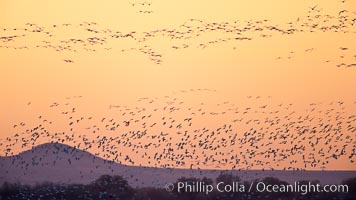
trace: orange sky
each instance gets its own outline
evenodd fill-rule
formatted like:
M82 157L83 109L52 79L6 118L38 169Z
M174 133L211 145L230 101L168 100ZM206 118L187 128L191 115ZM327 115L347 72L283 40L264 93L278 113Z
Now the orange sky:
M321 14L336 16L342 10L348 10L348 14L355 18L356 2L351 0L344 3L337 1L278 1L238 1L234 0L220 1L153 1L151 6L139 6L140 1L108 1L104 4L98 1L64 1L50 2L42 0L35 3L31 1L9 0L2 1L0 11L0 37L15 35L23 32L9 29L26 27L25 23L33 23L55 34L50 38L44 34L26 33L26 37L7 42L0 40L0 90L1 94L0 135L2 139L14 135L13 125L23 121L28 125L35 124L37 115L45 115L58 123L51 128L57 131L69 129L62 119L53 113L47 106L54 102L63 102L67 96L83 95L84 99L74 104L81 107L81 114L99 116L114 115L106 110L109 104L135 106L137 98L144 97L155 98L173 94L174 91L202 88L215 89L217 93L210 93L206 96L197 94L187 95L182 98L186 101L198 102L203 101L213 105L208 109L219 110L214 103L228 101L241 106L246 106L246 95L272 97L269 104L288 103L297 104L296 109L302 113L309 103L316 102L346 101L346 115L355 114L356 88L355 67L345 68L335 67L341 63L356 63L356 48L350 44L355 40L355 26L349 28L347 33L328 31L306 32L287 35L271 32L272 37L262 38L255 32L250 32L245 35L254 39L248 41L231 41L214 44L202 49L199 44L222 38L226 40L228 32L209 33L187 39L173 39L158 35L142 43L131 39L114 40L104 33L96 34L100 37L107 37L106 44L94 46L95 52L84 51L82 47L74 45L77 52L64 51L59 52L46 48L36 48L37 45L44 45L43 41L50 41L54 44L60 44L60 41L72 38L84 38L96 36L78 27L81 22L97 22L93 29L119 31L125 33L135 31L140 38L145 32L161 29L184 30L183 24L199 26L199 22L189 22L189 19L198 19L208 23L237 22L237 26L243 27L248 19L254 21L268 19L268 24L280 27L288 27L288 22L295 22L298 18L307 19L309 8L316 5ZM162 64L158 65L151 61L148 56L130 48L142 48L146 45L162 56ZM328 166L328 169L356 169L347 159ZM71 23L70 27L58 29L52 27L59 24ZM172 46L190 45L188 49L173 50ZM154 11L150 14L139 13L140 10ZM25 46L30 48L20 50L11 48ZM65 63L63 59L71 59L75 63ZM210 126L203 120L198 126ZM348 51L342 51L339 47L347 47ZM14 149L15 154L23 149ZM143 160L143 165L150 165ZM31 101L31 107L26 106ZM254 105L259 106L263 101ZM133 7L130 3L137 3Z

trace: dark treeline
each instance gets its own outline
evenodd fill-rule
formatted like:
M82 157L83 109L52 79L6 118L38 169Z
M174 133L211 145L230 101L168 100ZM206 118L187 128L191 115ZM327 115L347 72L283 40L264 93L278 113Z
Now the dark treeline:
M273 193L267 192L258 192L255 187L252 191L238 192L218 192L214 187L214 191L207 194L203 192L178 192L176 186L173 191L169 192L164 188L156 188L152 187L140 188L132 188L127 181L120 176L115 176L103 175L98 179L89 184L84 185L80 184L69 184L71 185L46 183L40 185L32 186L10 183L5 182L0 189L0 200L11 199L95 199L111 199L144 200L201 200L206 199L211 200L216 199L223 200L234 199L238 200L249 199L255 200L264 199L275 199L284 200L295 199L308 200L321 199L325 200L334 199L342 199L349 200L356 199L356 178L349 179L342 182L342 184L348 185L349 192L335 192L331 193L321 192L312 192L305 194L294 192ZM222 182L227 183L238 182L244 185L249 185L250 182L240 180L239 177L228 174L221 174L215 181L215 183ZM206 184L214 184L213 179L204 178L202 179L181 177L174 185L177 186L178 182L192 183L202 182ZM288 183L273 177L269 177L259 180L266 184L279 185L288 185ZM314 183L318 183L318 181L311 181ZM308 181L303 182L308 184Z

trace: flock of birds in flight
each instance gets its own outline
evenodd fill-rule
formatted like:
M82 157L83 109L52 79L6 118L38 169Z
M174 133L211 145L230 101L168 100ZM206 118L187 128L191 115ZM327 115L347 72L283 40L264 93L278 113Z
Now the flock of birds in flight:
M262 20L258 20L215 22L210 22L198 19L190 19L176 28L165 28L142 32L134 31L124 32L108 28L102 28L98 23L92 22L86 22L78 24L55 24L47 27L32 23L27 23L24 27L10 28L0 27L0 48L4 48L21 50L37 48L50 49L60 52L69 52L73 53L85 51L88 52L95 52L103 50L110 51L115 50L119 45L114 42L124 40L132 42L132 47L119 49L121 52L132 51L138 52L144 54L154 63L159 64L163 63L163 52L165 47L161 45L155 47L154 39L169 39L169 44L168 48L175 51L190 48L197 48L204 49L208 47L220 44L235 44L240 42L253 40L259 38L269 38L278 35L291 35L301 33L311 33L334 32L348 34L355 34L356 13L348 10L340 10L337 14L333 15L323 13L321 8L317 5L309 8L306 16L298 18L284 24L275 24L271 21L266 19ZM334 62L336 67L355 67L356 54L354 49L346 47L340 47L340 56L334 60L326 59L326 63ZM131 2L130 4L133 8L137 8L139 13L153 14L153 10L146 10L152 7L152 2L143 1L145 2ZM290 59L294 57L296 52L292 51L286 56L280 56L276 59ZM65 31L69 37L57 36L57 32ZM312 53L317 48L309 48L303 53ZM27 41L35 41L35 44L25 44L18 46L16 44L29 42ZM62 60L67 63L75 63L74 59L66 59ZM40 35L41 41L36 41L37 35ZM83 33L82 36L77 36L77 33ZM76 34L76 36L70 36L70 33Z
M355 107L356 102L335 101L329 102L315 102L306 106L304 112L292 103L273 104L268 100L273 97L247 96L245 101L249 103L244 106L237 106L232 102L226 101L212 105L203 101L192 104L184 100L184 94L203 96L217 91L209 89L192 89L178 92L174 95L154 98L139 98L136 106L109 105L107 116L85 115L75 104L82 100L81 96L69 97L62 102L54 102L47 107L62 117L52 119L43 115L38 116L35 123L20 122L12 126L14 135L0 140L0 147L5 156L13 156L14 162L23 167L28 167L31 163L27 163L14 156L14 149L30 149L45 142L62 143L87 152L91 152L95 155L112 162L135 166L145 166L167 168L179 168L202 169L210 168L240 170L244 169L285 170L318 170L327 168L342 160L354 165L356 158L356 115L347 111L351 107ZM55 131L56 124L65 122L67 128L59 125L61 131ZM39 162L40 157L34 159L31 164ZM33 106L32 102L26 106Z
M339 162L347 162L351 166L355 166L356 158L356 116L351 108L355 108L356 102L346 102L341 100L329 102L314 102L307 105L304 112L294 104L283 102L276 104L270 102L271 96L247 96L244 105L236 105L232 102L226 101L212 105L205 101L197 102L193 105L184 99L185 95L194 96L202 96L206 93L216 93L211 89L191 89L177 92L173 95L154 98L145 97L137 100L137 106L113 105L108 106L107 116L90 115L75 105L84 99L82 96L74 96L48 105L48 109L61 117L55 118L41 114L30 122L22 121L13 125L13 135L5 138L0 138L1 156L12 156L14 167L28 169L41 163L42 156L38 156L29 162L16 155L19 149L27 150L46 142L67 144L81 150L92 153L112 163L121 163L125 165L170 168L248 170L252 169L275 170L314 170L327 169ZM150 40L163 37L170 39L170 50L175 51L191 48L205 49L218 44L249 41L258 38L269 38L278 35L289 35L304 32L322 32L355 33L356 13L342 9L336 16L322 13L318 6L312 6L306 17L302 17L283 25L275 25L270 20L219 22L209 22L197 19L190 19L178 27L161 29L144 32L123 32L102 27L96 22L86 22L79 24L57 24L45 27L30 22L21 28L0 28L0 48L23 50L36 48L75 53L82 52L113 51L118 47L110 44L117 40L133 40L134 47L121 49L121 52L134 51L144 54L154 63L159 64L163 62L163 53L150 45ZM338 58L324 61L345 68L356 67L356 62L348 62L356 59L353 47L340 46ZM141 14L154 14L151 2L130 2L131 7ZM57 32L78 30L88 33L90 37L57 38ZM40 35L43 40L34 44L16 46L24 40L29 40ZM275 60L292 59L299 52L291 51L285 56L278 56ZM77 155L70 155L72 151L67 151L71 158L64 161L71 165L74 159L82 159ZM299 53L312 54L317 48L309 48ZM210 34L215 38L207 41L199 39ZM64 160L58 157L56 161L47 165L56 165ZM65 58L63 63L75 63L74 59ZM26 106L31 107L36 102L28 102ZM59 126L62 131L55 131Z
M211 110L204 101L195 106L190 106L178 96L167 96L160 98L142 98L138 100L143 106L132 107L110 104L109 109L115 115L99 117L82 115L73 100L83 98L77 95L62 102L53 102L48 108L58 112L67 122L67 130L62 132L52 132L51 127L56 125L55 121L43 115L37 117L38 124L34 126L24 122L13 125L14 135L0 140L0 147L7 157L14 155L13 149L28 149L45 141L65 143L85 151L94 152L98 156L111 161L131 165L141 165L167 168L186 167L197 169L204 167L238 169L255 169L253 168L294 170L315 169L324 169L341 159L347 159L352 165L356 160L356 115L347 113L345 105L353 107L356 103L340 101L319 103L311 103L304 114L289 103L281 103L277 105L268 104L265 100L272 97L248 96L247 99L255 103L251 106L238 106L228 101L215 105L216 110ZM139 32L135 31L125 32L100 27L98 23L92 22L57 24L45 27L32 23L26 23L25 27L9 28L0 27L0 48L22 50L35 48L50 49L60 52L69 52L76 53L82 51L94 52L102 50L109 51L114 50L116 46L110 44L117 40L129 40L134 42L134 47L121 49L121 52L136 51L146 55L153 63L162 64L163 54L149 45L152 39L164 37L170 40L169 48L174 51L190 48L199 48L204 49L218 44L248 41L258 38L268 38L278 35L287 35L318 32L355 33L356 13L348 10L341 10L335 15L324 14L318 6L312 6L306 15L284 24L277 25L268 20L257 20L218 22L209 22L198 19L189 19L178 27ZM343 60L356 60L356 56L350 47L340 46L339 62L334 64L338 67L355 67L356 63L344 62ZM153 14L152 2L130 2L131 7L143 14ZM79 29L91 36L61 38L57 37L57 31L71 31ZM32 45L15 45L38 35L43 40ZM179 93L216 92L209 89L191 89ZM291 50L287 56L279 56L277 60L293 58L297 52ZM212 119L217 124L209 125L200 123L206 119ZM307 48L303 53L313 53L317 48ZM74 63L74 59L62 59L67 63ZM199 39L207 35L214 39L206 40ZM224 123L219 123L219 117L223 118ZM30 101L26 106L33 106ZM334 62L326 59L327 63ZM28 167L29 163L22 163Z
M137 8L139 10L136 12L140 13L145 14L151 14L155 11L151 10L151 5L154 3L146 1L145 1L143 2L130 2L130 4L133 8Z

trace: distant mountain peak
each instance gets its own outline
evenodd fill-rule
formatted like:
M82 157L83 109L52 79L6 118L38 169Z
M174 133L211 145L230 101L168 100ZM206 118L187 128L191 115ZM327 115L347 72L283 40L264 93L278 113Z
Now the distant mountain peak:
M25 154L32 153L33 154L46 152L47 153L73 153L78 154L76 153L87 154L93 156L92 154L86 151L84 151L75 147L70 146L66 144L56 142L54 143L47 143L41 144L37 146L33 146L32 149L25 151L21 152L18 156L20 156Z
M47 143L41 144L37 146L32 147L31 151L34 151L51 150L59 151L64 150L72 150L83 151L79 149L78 149L75 147L70 146L66 144L56 142L54 143Z
M23 184L36 184L45 182L60 183L81 183L86 184L95 180L105 174L123 176L133 187L145 187L149 186L160 187L164 186L168 182L173 182L182 177L195 177L199 178L206 177L215 180L215 178L225 171L215 170L170 169L132 166L128 166L106 160L90 153L62 143L45 143L34 147L15 156L3 157L0 160L0 185L5 181L14 183L19 182ZM342 171L329 172L317 171L261 171L257 170L237 171L235 170L230 173L238 176L243 180L249 180L271 176L279 178L284 181L291 182L296 180L317 179L325 183L335 183L335 176L340 181L355 176L355 172L349 171L342 172Z

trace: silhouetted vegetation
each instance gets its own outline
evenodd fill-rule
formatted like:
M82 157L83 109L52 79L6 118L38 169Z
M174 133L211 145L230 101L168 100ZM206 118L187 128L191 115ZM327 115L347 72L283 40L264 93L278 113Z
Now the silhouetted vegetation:
M201 179L189 177L183 177L177 180L172 191L168 191L164 188L156 188L152 187L140 188L132 188L127 181L120 176L114 176L104 175L91 183L86 185L78 184L60 184L44 183L40 185L31 186L5 182L0 189L0 200L11 199L91 199L95 200L104 199L145 200L202 200L204 199L211 200L215 199L224 200L232 199L237 200L251 199L255 200L270 199L288 200L291 199L312 200L317 199L323 200L332 199L342 199L349 200L356 199L356 178L349 179L342 182L342 184L348 185L349 192L335 192L331 193L321 192L310 192L306 194L299 192L265 192L257 191L256 187L249 191L247 187L243 188L242 186L248 186L252 183L256 183L259 181L243 181L237 176L226 173L217 177L215 181L205 177ZM288 185L288 183L273 177L267 177L260 181L267 185ZM183 183L196 186L195 191L191 192L179 191L177 188L178 183ZM220 188L229 188L230 183L239 183L241 187L235 186L234 188L238 191L222 192L215 189L218 183ZM215 185L214 190L210 192L198 190L207 185ZM309 183L309 181L301 181L300 185ZM312 184L321 184L317 181L311 181ZM205 183L199 187L199 183Z
M355 198L356 200L356 176L355 178L351 178L344 181L343 180L343 184L344 184L348 185L350 194L352 194Z

